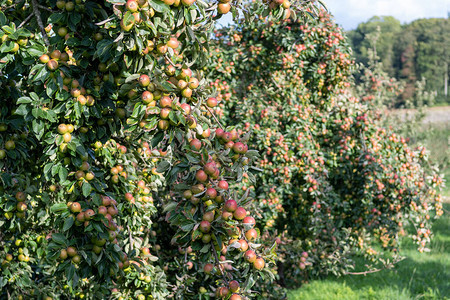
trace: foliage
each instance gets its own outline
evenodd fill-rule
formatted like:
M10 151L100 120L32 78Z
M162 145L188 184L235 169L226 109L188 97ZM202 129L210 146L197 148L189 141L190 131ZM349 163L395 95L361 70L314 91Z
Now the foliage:
M436 190L443 180L426 167L427 154L423 148L411 149L404 138L378 125L379 116L372 111L373 106L370 99L359 99L349 95L351 64L349 49L341 30L330 19L328 14L322 13L319 18L305 23L288 20L281 22L261 20L248 25L243 21L234 26L216 32L217 45L210 62L210 76L222 102L217 112L227 124L243 124L241 130L254 130L249 143L263 153L258 166L263 170L256 176L256 185L245 181L259 200L255 204L261 222L265 224L263 237L267 242L276 235L279 245L280 261L278 265L279 283L287 285L296 284L300 280L329 273L342 274L354 267L353 254L361 254L371 262L370 267L380 264L389 265L386 256L396 259L400 237L411 225L411 234L420 251L426 251L431 235L431 213L435 208L438 215L442 214L441 200ZM372 94L396 92L377 82L368 81Z
M211 297L215 291L220 298L240 299L253 296L252 286L262 274L266 280L272 272L266 267L275 256L274 248L261 249L255 242L259 235L244 206L248 207L253 200L236 189L244 174L249 174L257 152L247 148L245 136L238 136L235 131L218 129L207 100L211 92L198 69L190 69L195 62L200 66L208 55L210 33L217 18L231 10L236 16L240 11L247 17L272 13L281 18L315 5L294 0L292 13L288 8L290 3L263 5L250 12L227 0L218 3L188 0L175 1L143 0L73 1L2 0L0 15L0 87L2 96L0 114L0 256L1 260L0 298L72 299L76 297L94 299L114 298L151 299ZM169 266L161 259L179 262L189 258L189 263ZM207 288L198 288L205 276L209 279ZM169 240L162 246L156 242ZM175 254L172 247L182 249ZM225 259L219 263L220 252Z

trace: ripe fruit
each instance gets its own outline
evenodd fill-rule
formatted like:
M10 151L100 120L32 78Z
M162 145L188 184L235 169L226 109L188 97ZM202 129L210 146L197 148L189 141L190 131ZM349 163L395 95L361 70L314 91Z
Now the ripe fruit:
M173 49L175 49L179 46L179 42L176 37L171 37L169 41L167 42L167 46Z
M204 268L204 272L207 274L211 274L211 273L213 270L214 269L214 265L209 263L207 264L205 264Z
M73 257L77 255L77 251L74 247L70 246L66 249L68 255L71 257Z
M70 142L72 137L70 133L68 132L67 132L63 135L63 139L65 143L69 143Z
M26 211L27 210L27 206L24 202L20 202L18 203L17 203L16 207L17 211L22 212Z
M248 230L245 234L246 239L251 242L252 241L256 240L258 238L258 234L256 230L252 228L253 229Z
M60 124L57 129L58 133L62 135L66 133L67 131L68 133L68 129L66 125L64 124Z
M167 108L162 108L160 112L160 115L161 119L169 119L169 115L171 111L171 109L166 107Z
M246 251L244 255L244 259L248 262L251 263L255 262L255 261L257 257L256 258L256 254L253 250L250 250Z
M241 246L240 245L240 250L243 252L247 251L249 247L247 241L240 239L242 240L237 241L239 242Z
M218 103L216 98L210 97L212 98L208 98L206 103L208 107L212 108L216 107Z
M228 299L231 300L241 300L242 299L240 295L238 294L232 294L230 298Z
M232 148L234 152L238 153L239 154L245 154L247 151L247 146L240 142L236 142L233 146Z
M160 120L158 123L158 128L161 130L166 130L168 129L170 124L169 125L169 121L165 120Z
M229 200L227 200L224 205L224 209L229 212L234 212L237 208L237 204L235 200L231 199Z
M229 282L229 288L232 293L234 293L238 291L240 286L238 281L234 280Z
M265 264L264 259L260 257L257 257L255 261L253 263L254 268L257 270L262 270L264 268Z
M256 223L255 219L251 216L246 216L243 220L243 224L250 227L250 226L253 227Z
M208 179L208 175L202 170L198 170L195 177L198 181L202 182L206 182Z
M217 196L217 191L213 188L208 188L206 192L206 197L210 199L215 199Z
M150 79L148 75L147 75L144 74L139 77L139 82L140 86L145 87L147 87L150 83Z
M226 14L230 11L231 7L231 4L229 3L219 3L217 8L219 13L222 14Z
M199 87L199 83L200 84L198 79L193 77L191 79L190 77L189 84L190 85L188 85L190 89L195 89Z
M202 221L200 224L199 228L201 232L206 233L210 232L211 226L210 222L206 221Z
M52 71L56 70L58 67L58 62L54 59L50 59L47 63L47 68Z
M51 52L50 55L51 58L56 60L60 59L61 53L61 51L59 50L55 50Z
M181 93L182 96L186 98L191 98L192 96L192 90L188 87L184 89L183 89Z
M229 186L228 182L224 180L220 180L222 181L219 181L217 187L218 185L219 189L226 190L228 190Z
M208 163L204 166L204 170L206 174L211 176L212 175L214 174L217 168L216 167L216 163L213 161Z
M153 95L152 93L148 91L144 91L141 96L142 101L147 104L151 103L153 100Z
M89 209L84 212L85 214L85 220L90 220L95 214L95 212L91 209Z
M158 44L156 48L157 52L162 55L163 54L167 53L168 49L167 45L163 44Z
M186 6L189 6L193 4L196 0L181 0L182 4Z
M237 207L233 214L234 218L238 220L243 220L245 218L246 214L246 210L242 207L238 207L238 209Z
M16 200L21 201L22 201L22 202L26 200L26 194L23 192L20 191L16 193L15 196Z
M133 13L138 11L139 7L138 3L134 0L128 0L126 3L126 9Z
M50 57L46 54L44 54L40 56L39 61L42 63L47 63L50 59Z
M201 149L202 143L201 141L197 139L194 139L190 141L190 146L196 150L199 151Z
M183 110L185 113L186 114L190 114L191 112L191 106L188 104L186 103L181 104L180 106Z
M76 202L73 202L70 207L71 212L75 213L80 212L81 212L81 207L80 203Z
M67 249L62 249L60 252L60 256L58 257L62 260L63 260L67 259L68 255L67 251L65 250Z

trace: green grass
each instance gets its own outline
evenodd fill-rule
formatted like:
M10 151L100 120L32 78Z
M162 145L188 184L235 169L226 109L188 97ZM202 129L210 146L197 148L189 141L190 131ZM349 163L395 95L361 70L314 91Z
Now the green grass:
M399 263L392 269L366 275L349 275L337 278L333 277L323 280L314 280L298 289L288 292L288 299L292 300L303 299L334 299L338 300L369 299L393 299L397 300L408 299L450 299L450 217L448 213L434 223L433 227L435 234L429 253L418 253L412 242L405 242L401 255L408 257ZM450 203L446 203L444 207L447 213L450 209Z

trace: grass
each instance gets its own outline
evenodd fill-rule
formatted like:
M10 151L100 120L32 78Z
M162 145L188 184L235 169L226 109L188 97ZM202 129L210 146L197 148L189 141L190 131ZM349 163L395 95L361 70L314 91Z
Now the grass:
M323 280L312 281L299 289L290 291L287 298L291 300L303 299L326 300L331 299L342 300L365 299L393 299L397 300L408 299L450 299L450 217L448 213L435 222L433 227L435 234L429 253L418 253L412 242L405 242L401 255L408 257L397 264L395 268L366 275L349 275L337 278L333 277ZM450 211L450 203L445 203L444 207L446 211Z

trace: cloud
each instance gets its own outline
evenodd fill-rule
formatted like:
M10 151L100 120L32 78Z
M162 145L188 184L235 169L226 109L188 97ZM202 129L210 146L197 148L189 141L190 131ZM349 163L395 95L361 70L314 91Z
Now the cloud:
M381 16L393 16L403 22L409 22L413 20L421 18L440 17L447 17L447 12L450 8L448 0L367 0L324 0L325 4L336 19L337 23L341 24L346 29L354 29L360 23L366 21L371 17L376 15Z

